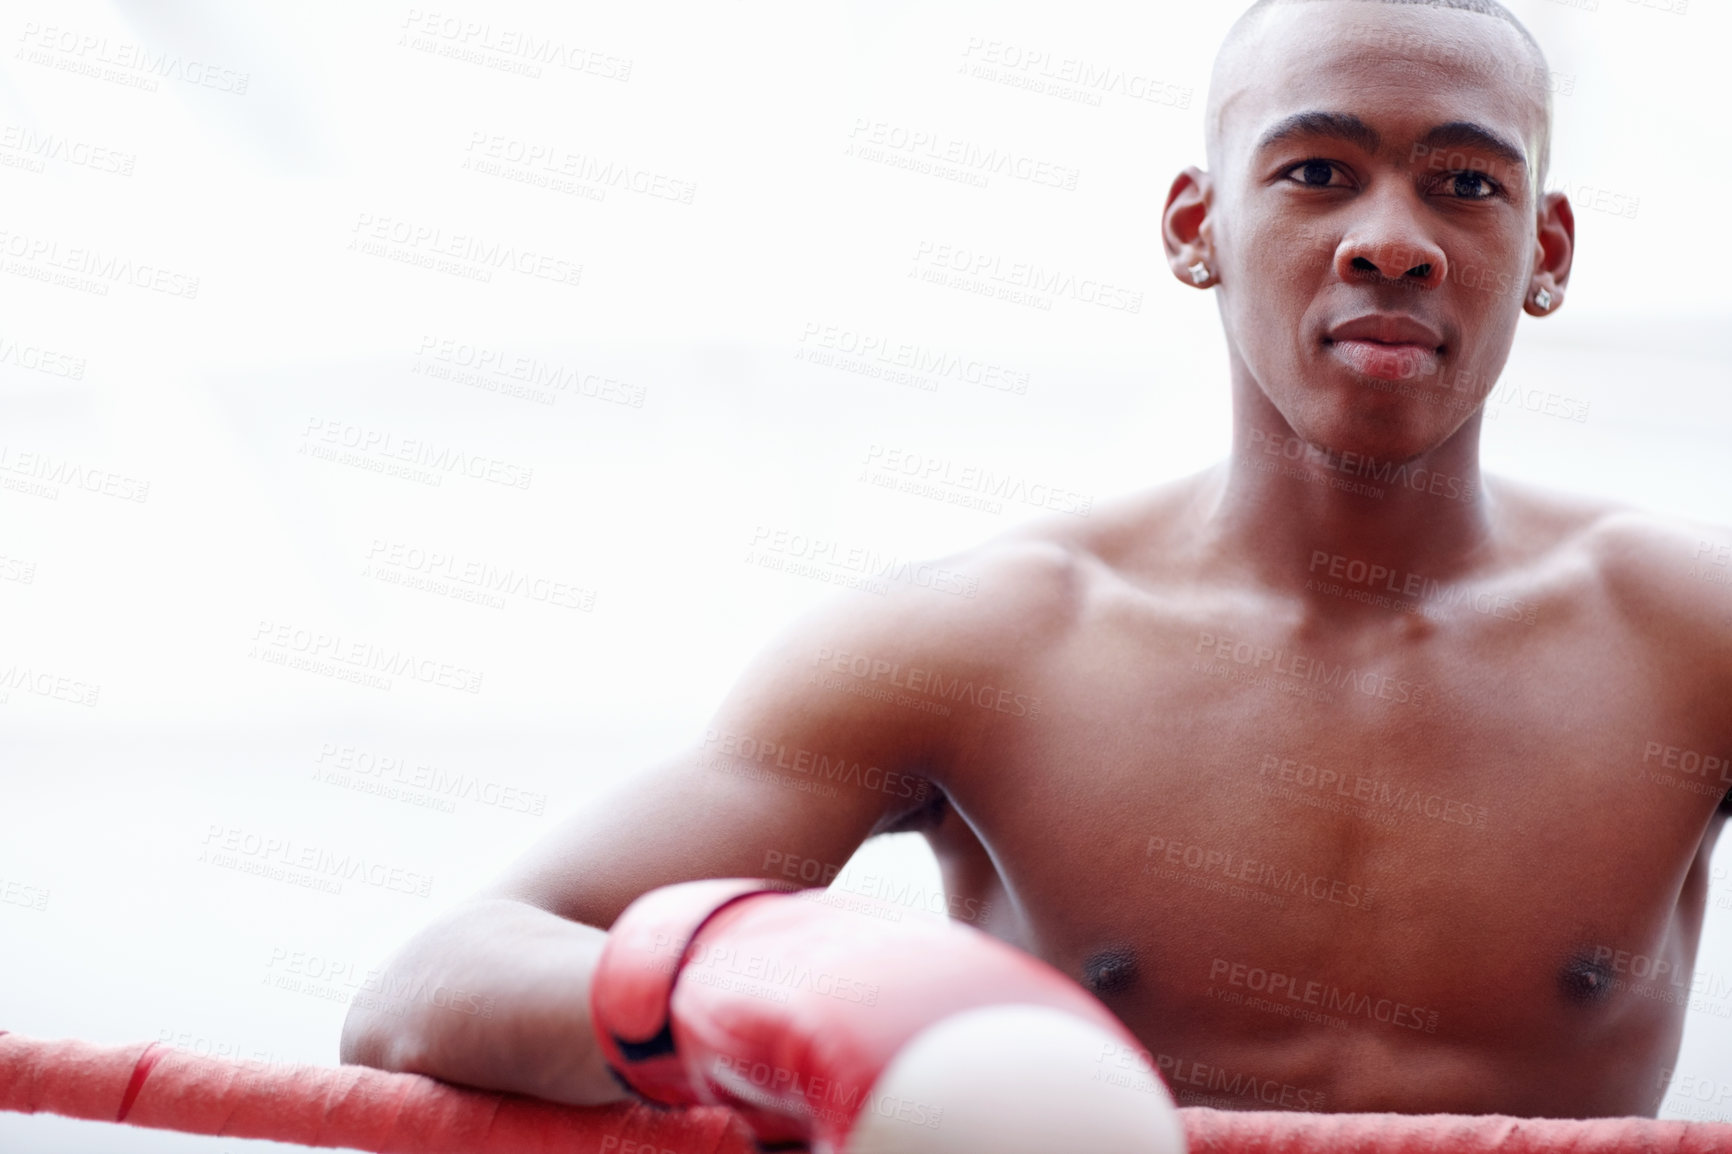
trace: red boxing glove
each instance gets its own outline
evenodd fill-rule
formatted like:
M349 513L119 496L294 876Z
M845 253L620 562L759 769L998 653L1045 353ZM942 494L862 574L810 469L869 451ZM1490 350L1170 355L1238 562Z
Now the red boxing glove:
M1110 1011L1056 969L977 930L936 920L896 926L901 907L849 898L850 907L870 909L876 917L828 905L818 890L795 896L771 881L732 879L684 883L650 892L628 907L612 929L592 984L592 1016L608 1063L622 1082L650 1101L669 1105L718 1104L735 1108L762 1142L799 1142L839 1149L870 1100L872 1085L901 1047L915 1035L959 1011L995 1005L1033 1005L1063 1010L1097 1026L1135 1053L1142 1047ZM895 1107L913 1125L937 1126L936 1107L904 1102Z
M685 1067L677 1055L670 1014L671 995L695 933L712 915L736 900L753 895L789 891L791 887L763 880L717 879L669 885L643 894L626 908L611 928L592 979L590 996L592 1021L610 1072L628 1089L653 1104L669 1106L713 1104L696 1093Z

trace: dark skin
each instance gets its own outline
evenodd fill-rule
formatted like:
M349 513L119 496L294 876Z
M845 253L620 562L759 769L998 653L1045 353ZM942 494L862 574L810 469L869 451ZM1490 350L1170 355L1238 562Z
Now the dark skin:
M418 1008L397 1018L350 1012L343 1058L581 1103L617 1098L590 1045L583 983L606 928L645 889L690 878L832 871L874 833L919 829L936 850L954 909L987 909L979 927L1039 955L1094 990L1146 1044L1185 1105L1567 1116L1652 1115L1678 1047L1730 768L1708 761L1732 751L1732 603L1702 572L1732 552L1732 534L1480 475L1479 406L1503 369L1519 316L1555 313L1568 282L1575 232L1566 198L1537 192L1545 108L1515 75L1482 76L1427 52L1367 51L1364 32L1394 30L1512 62L1528 59L1517 33L1495 18L1423 7L1328 2L1278 8L1219 64L1209 113L1211 172L1188 168L1172 185L1162 231L1175 276L1204 261L1229 340L1235 449L1221 466L1073 517L1034 522L942 563L980 578L972 599L912 587L834 600L790 627L752 663L709 724L714 739L638 776L549 836L488 892L423 933L393 960L392 972L494 995L500 1010L488 1021ZM800 750L895 773L812 793ZM1349 339L1340 326L1375 313L1430 330L1419 340ZM754 757L737 739L770 742L781 753Z

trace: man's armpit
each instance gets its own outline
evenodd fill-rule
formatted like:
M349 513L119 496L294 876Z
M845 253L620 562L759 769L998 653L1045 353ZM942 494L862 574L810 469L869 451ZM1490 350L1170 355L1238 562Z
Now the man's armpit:
M950 809L948 797L939 787L928 783L929 795L927 800L901 814L887 818L873 834L906 833L911 832L924 833L936 829L943 821Z

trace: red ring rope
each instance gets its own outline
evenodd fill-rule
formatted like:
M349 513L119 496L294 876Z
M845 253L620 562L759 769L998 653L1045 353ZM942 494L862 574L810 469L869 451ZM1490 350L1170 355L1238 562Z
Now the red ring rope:
M753 1154L747 1134L728 1111L716 1107L667 1112L632 1103L590 1108L567 1107L531 1098L461 1089L420 1075L389 1073L361 1066L293 1066L202 1057L156 1043L101 1045L73 1040L40 1040L0 1031L0 1110L39 1112L189 1132L399 1154L617 1154L638 1144L682 1154ZM1732 1125L1629 1118L1582 1120L1534 1119L1489 1115L1318 1114L1189 1107L1180 1110L1192 1154L1613 1154L1721 1154L1732 1149Z
M137 1061L127 1085L115 1121L124 1122L145 1082L161 1053L161 1043L151 1043Z

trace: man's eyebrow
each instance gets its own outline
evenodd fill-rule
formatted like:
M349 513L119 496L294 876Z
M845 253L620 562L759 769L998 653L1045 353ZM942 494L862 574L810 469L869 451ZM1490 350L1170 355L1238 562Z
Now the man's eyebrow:
M1360 118L1347 113L1308 111L1288 116L1264 133L1255 146L1255 151L1259 152L1291 138L1302 136L1332 137L1356 144L1369 153L1378 152L1381 141L1379 134Z
M1290 139L1304 136L1340 139L1359 146L1365 152L1376 153L1381 145L1381 135L1368 124L1353 114L1319 111L1308 111L1291 115L1270 128L1258 141L1254 151L1259 152ZM1501 135L1481 125L1466 121L1453 121L1431 128L1415 143L1428 149L1471 148L1486 152L1525 172L1528 165L1525 153Z
M1454 121L1432 128L1416 143L1432 150L1453 148L1473 148L1493 155L1525 173L1528 164L1525 153L1502 136L1478 124L1462 121Z

